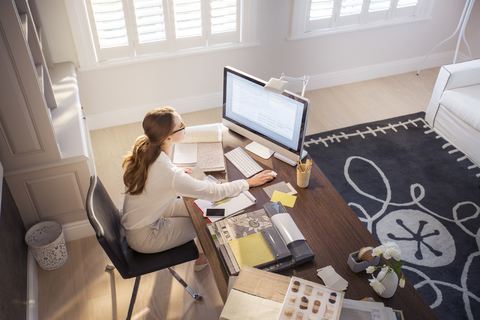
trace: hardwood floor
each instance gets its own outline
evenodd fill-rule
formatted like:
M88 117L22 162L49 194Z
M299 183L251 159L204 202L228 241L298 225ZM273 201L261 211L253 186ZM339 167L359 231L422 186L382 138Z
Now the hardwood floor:
M67 242L68 259L64 266L56 270L46 271L39 268L39 319L51 320L66 319L70 320L125 319L134 280L123 280L117 272L105 272L105 266L110 262L94 237ZM426 110L435 83L439 68L423 70L418 77L415 72L306 92L305 96L311 101L307 135L363 123L422 111ZM203 303L196 303L174 279L166 269L143 277L134 310L133 319L187 319L205 320L218 319L223 305L210 270L206 269L198 273L193 272L193 261L174 267L191 287L206 298ZM121 209L123 200L122 162L124 157L136 138L143 133L140 122L132 124L97 130L90 132L97 173L117 206ZM190 126L202 124L221 122L221 107L182 115L183 120Z

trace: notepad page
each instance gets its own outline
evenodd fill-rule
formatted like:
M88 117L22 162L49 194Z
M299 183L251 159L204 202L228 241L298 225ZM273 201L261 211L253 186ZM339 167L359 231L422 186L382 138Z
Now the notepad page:
M261 266L275 261L275 258L270 248L264 238L260 232L251 235L229 241L229 245L241 269L243 265L247 265L252 267Z

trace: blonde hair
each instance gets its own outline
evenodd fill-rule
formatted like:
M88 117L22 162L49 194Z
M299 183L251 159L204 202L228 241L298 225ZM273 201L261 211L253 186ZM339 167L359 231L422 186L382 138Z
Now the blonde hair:
M145 116L142 124L145 135L140 137L136 140L131 153L125 157L122 167L125 171L123 177L124 183L127 188L126 193L133 195L137 195L143 193L148 175L148 169L155 161L161 153L161 146L165 141L174 131L175 121L174 121L176 114L174 109L170 107L160 107L149 111Z

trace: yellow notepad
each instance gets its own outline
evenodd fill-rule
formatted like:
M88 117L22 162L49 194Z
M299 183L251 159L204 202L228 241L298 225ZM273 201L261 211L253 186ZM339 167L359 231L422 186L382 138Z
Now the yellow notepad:
M234 255L240 268L244 265L255 267L266 265L276 260L270 248L264 238L261 232L257 233L240 238L229 241L228 245L229 244Z

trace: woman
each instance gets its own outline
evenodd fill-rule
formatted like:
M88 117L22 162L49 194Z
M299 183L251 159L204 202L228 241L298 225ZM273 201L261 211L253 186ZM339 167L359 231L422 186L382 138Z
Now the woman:
M220 184L195 179L186 173L191 173L191 169L181 169L172 164L170 159L174 144L182 141L185 137L185 125L180 117L172 107L161 107L149 111L144 118L143 125L145 135L141 136L136 140L131 154L126 157L123 163L126 192L123 209L122 223L126 231L126 239L132 249L142 253L152 253L164 251L178 246L196 238L196 233L183 200L178 197L183 196L215 201L228 197L233 197L244 191L272 180L274 176L266 174L271 171L264 171L247 180L241 180ZM195 272L202 270L208 263L201 246L197 243L200 254L194 265Z

